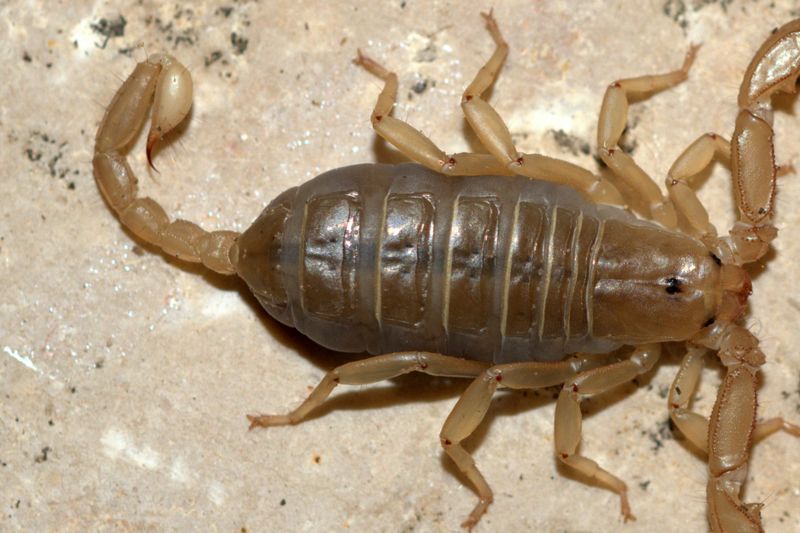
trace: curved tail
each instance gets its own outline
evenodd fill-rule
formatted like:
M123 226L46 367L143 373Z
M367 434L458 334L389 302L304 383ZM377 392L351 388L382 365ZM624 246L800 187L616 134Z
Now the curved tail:
M183 121L192 106L192 81L188 70L170 55L155 54L139 63L114 96L97 131L93 167L97 184L106 201L113 208L122 224L141 239L180 259L191 262L200 262L210 269L222 274L234 274L236 270L232 251L239 233L230 231L207 232L194 223L179 219L171 221L161 205L149 197L138 198L137 179L127 161L126 155L142 127L152 101L154 106L151 125L147 141L147 158L152 167L151 153L154 147L167 133Z

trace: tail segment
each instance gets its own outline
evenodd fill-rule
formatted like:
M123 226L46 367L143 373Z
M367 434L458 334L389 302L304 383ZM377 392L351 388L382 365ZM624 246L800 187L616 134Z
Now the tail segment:
M143 124L152 100L154 106L151 125L147 141L147 157L152 167L151 153L154 147L166 134L184 120L192 106L192 81L188 70L171 56L163 54L155 54L139 64L116 93L97 131L93 164L96 181L103 196L116 213L122 224L141 239L158 247L169 254L189 262L200 262L210 269L222 274L236 273L235 254L231 254L239 234L231 231L207 232L194 223L179 219L170 222L169 217L159 203L149 197L137 198L137 180L125 157Z

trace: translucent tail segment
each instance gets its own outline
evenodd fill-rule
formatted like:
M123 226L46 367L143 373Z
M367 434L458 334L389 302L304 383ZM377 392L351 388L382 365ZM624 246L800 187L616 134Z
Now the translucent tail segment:
M192 107L192 81L188 70L172 57L164 54L156 54L139 63L114 96L97 131L93 166L97 184L106 201L114 209L123 225L140 238L169 254L189 262L200 262L217 273L232 274L237 271L230 257L239 233L228 231L207 232L194 223L180 219L171 221L159 203L149 197L137 198L137 179L127 161L126 155L142 127L152 101L154 106L147 142L147 160L152 165L152 153L155 146L165 135L183 121Z

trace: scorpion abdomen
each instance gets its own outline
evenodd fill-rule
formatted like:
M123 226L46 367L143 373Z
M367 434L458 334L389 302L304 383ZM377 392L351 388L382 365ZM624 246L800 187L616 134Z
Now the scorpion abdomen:
M634 340L618 320L608 293L619 294L620 287L648 287L635 271L620 276L620 265L631 270L630 259L619 257L619 232L625 233L621 240L638 239L664 247L663 239L680 242L666 248L690 249L694 257L707 257L698 241L639 220L618 209L588 203L570 188L520 177L445 177L416 164L390 165L365 164L333 170L278 196L239 239L237 269L267 311L279 321L294 327L318 343L336 351L386 353L407 350L422 350L490 361L557 360L572 352L606 352ZM663 277L670 291L658 290L658 298L675 300L679 275Z

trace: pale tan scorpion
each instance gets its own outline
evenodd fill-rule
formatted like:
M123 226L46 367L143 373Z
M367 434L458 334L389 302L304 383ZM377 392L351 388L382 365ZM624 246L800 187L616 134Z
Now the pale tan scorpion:
M652 222L633 218L617 188L606 179L564 161L517 152L504 121L481 96L495 79L509 49L490 13L483 15L497 49L463 94L462 107L468 121L489 153L445 154L418 130L390 115L399 89L396 76L359 52L356 62L386 82L371 117L376 132L419 165L362 165L330 171L276 198L246 232L206 231L186 220L170 221L162 207L151 198L137 198L137 181L125 157L155 101L147 147L148 161L155 144L185 118L192 104L192 83L188 70L170 55L157 54L138 64L114 97L98 129L93 166L100 190L123 224L144 241L186 261L200 262L218 273L241 275L269 313L331 349L380 354L332 369L302 405L287 415L248 416L253 426L267 427L297 423L325 400L337 384L366 384L413 372L473 379L441 429L441 445L478 492L479 501L463 525L472 528L492 503L493 492L461 442L480 425L496 388L529 389L563 384L555 413L555 446L558 459L619 495L624 519L633 519L624 482L577 452L581 434L580 398L600 393L649 371L660 356L662 341L686 341L687 351L669 394L669 413L687 440L708 453L708 518L712 531L761 531L760 505L740 501L753 442L781 429L800 437L800 428L777 417L756 423L757 374L765 359L754 336L739 324L752 286L742 265L761 259L778 232L772 224L777 168L774 164L771 95L779 90L793 92L800 69L800 19L787 24L768 37L747 68L739 95L740 108L731 142L716 134L703 134L680 155L665 178L669 197L617 145L627 120L628 94L657 92L685 81L696 49L690 48L681 70L617 81L608 86L600 113L598 136L600 156L613 173L644 199ZM728 237L719 237L692 187L691 179L718 156L731 161L739 217ZM727 370L709 419L688 409L709 349L716 352ZM624 345L635 347L627 358L600 356Z

